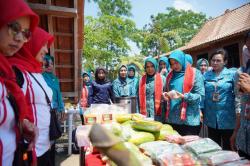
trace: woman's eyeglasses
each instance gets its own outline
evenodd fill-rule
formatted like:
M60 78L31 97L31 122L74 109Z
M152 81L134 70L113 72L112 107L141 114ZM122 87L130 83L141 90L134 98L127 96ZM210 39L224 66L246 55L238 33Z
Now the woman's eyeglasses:
M28 29L26 29L22 30L21 25L17 22L13 22L8 24L7 23L8 29L9 34L13 36L15 39L16 37L20 32L22 35L22 39L25 43L26 42L30 39L31 35L31 31Z

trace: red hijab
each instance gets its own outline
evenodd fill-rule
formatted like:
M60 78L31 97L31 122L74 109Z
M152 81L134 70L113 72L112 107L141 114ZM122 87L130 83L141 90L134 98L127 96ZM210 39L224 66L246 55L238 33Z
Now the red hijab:
M0 28L8 23L17 19L23 16L29 16L30 18L30 30L33 32L35 28L38 24L39 20L39 18L29 7L23 0L0 0L0 9L1 13L0 18Z
M41 73L42 71L42 63L37 61L35 58L37 54L44 45L48 42L48 46L49 48L55 38L50 34L42 29L38 27L37 27L34 32L33 31L32 38L28 41L30 42L25 43L23 47L12 57L9 58L10 63L14 66L16 66L22 71L27 71L33 73Z
M15 75L11 67L11 66L7 60L6 56L1 53L0 54L0 80L6 87L8 91L12 94L15 99L17 106L19 109L19 119L22 120L25 118L29 118L29 116L27 112L27 107L23 92L21 90L17 84ZM29 16L30 18L31 25L30 26L30 30L33 31L38 24L39 18L28 6L23 0L8 0L8 2L1 0L0 3L0 9L1 13L0 18L0 28L1 28L8 23L17 19L23 16Z

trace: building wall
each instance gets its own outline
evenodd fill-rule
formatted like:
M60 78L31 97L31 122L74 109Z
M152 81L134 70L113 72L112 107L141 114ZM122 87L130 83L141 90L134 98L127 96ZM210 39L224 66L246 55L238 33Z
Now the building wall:
M62 93L64 97L77 98L80 96L81 82L81 62L83 43L83 29L84 7L84 0L26 0L31 7L40 17L40 24L39 26L51 33L55 38L54 42L50 49L50 54L55 57L55 73L59 78Z
M239 36L232 37L228 39L222 40L212 43L205 45L207 46L200 47L197 49L193 48L189 50L184 50L184 52L189 53L191 55L192 55L194 62L194 66L195 66L198 59L198 56L204 54L208 54L208 59L214 51L219 48L223 48L229 46L229 45L238 44L238 49L237 51L238 55L237 57L239 61L240 66L242 63L242 57L241 59L242 53L242 48L244 44L244 35L237 35ZM232 66L229 67L240 67L236 65ZM230 52L229 53L230 55Z

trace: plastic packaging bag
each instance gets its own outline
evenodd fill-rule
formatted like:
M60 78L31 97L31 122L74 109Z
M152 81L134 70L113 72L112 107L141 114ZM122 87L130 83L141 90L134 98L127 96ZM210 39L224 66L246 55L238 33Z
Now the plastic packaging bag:
M216 151L222 150L220 146L212 140L208 138L200 138L202 139L198 139L198 140L187 143L184 146L184 148L192 152L197 155L199 155L203 153L206 153Z
M141 131L139 132L135 131L131 136L129 140L127 141L133 143L136 145L139 145L146 142L150 142L155 140L155 138L153 134L148 132L141 132Z
M225 151L221 150L223 151L218 151L207 153L202 154L198 156L199 158L209 165L216 165L230 162L240 160L240 158L238 154L238 153L231 151Z

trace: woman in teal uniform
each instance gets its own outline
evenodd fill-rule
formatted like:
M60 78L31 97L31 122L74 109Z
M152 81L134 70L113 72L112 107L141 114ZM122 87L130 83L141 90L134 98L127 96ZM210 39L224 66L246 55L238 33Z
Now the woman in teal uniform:
M127 67L124 65L122 65L119 69L118 78L113 81L112 86L114 97L127 97L136 96L136 92L134 88L133 87L133 81L129 79L128 78L127 71Z
M192 67L187 61L184 52L176 50L171 53L169 57L170 63L172 70L168 75L166 81L166 87L167 93L164 93L164 97L167 101L166 116L166 122L172 125L175 130L182 135L198 135L200 130L200 114L199 107L202 97L204 97L204 84L203 77L199 71Z
M140 80L139 85L139 91L138 89L139 95L139 105L140 113L154 119L155 120L159 121L163 121L164 116L165 114L163 110L164 110L164 105L161 99L162 97L163 90L165 86L165 77L158 73L158 65L157 61L153 58L150 57L145 60L144 67L146 73L143 76Z
M208 126L208 137L216 142L221 145L224 150L230 150L230 143L229 139L231 136L235 127L235 122L236 118L235 107L234 100L235 102L234 85L234 81L235 71L227 69L225 66L227 62L228 57L226 51L223 49L218 49L211 55L210 59L212 70L208 71L204 74L205 93L204 108L203 112L204 120L204 124Z

